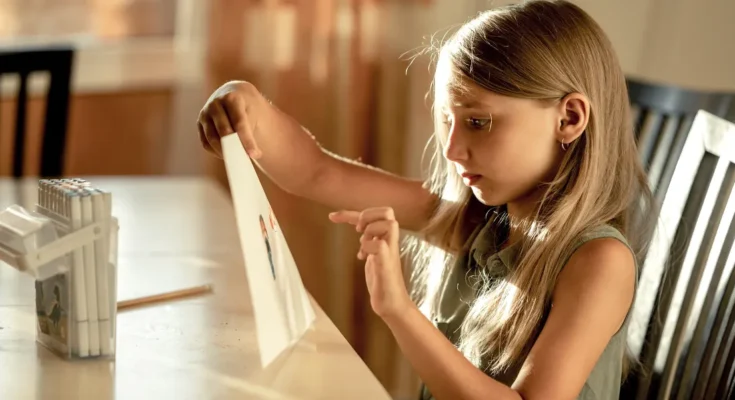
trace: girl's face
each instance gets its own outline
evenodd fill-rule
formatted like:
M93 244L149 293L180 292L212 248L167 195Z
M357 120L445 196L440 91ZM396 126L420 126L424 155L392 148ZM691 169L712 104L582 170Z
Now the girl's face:
M471 83L468 90L458 93L437 82L437 99L444 99L437 104L443 126L443 154L461 176L464 184L470 187L477 199L486 205L493 206L515 203L532 205L541 192L540 184L553 179L563 153L558 134L560 122L559 110L555 102L514 98L498 95Z

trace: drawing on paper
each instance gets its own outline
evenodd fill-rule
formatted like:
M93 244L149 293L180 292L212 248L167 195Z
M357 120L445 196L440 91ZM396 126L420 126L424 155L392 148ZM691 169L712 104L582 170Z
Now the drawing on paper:
M263 236L267 252L270 266L272 275L274 280L276 278L275 269L273 259L273 254L266 225L262 216L263 215L259 215L260 226L261 228L261 232Z
M285 350L295 343L309 328L316 317L310 297L304 287L300 274L278 222L256 173L254 165L245 152L237 134L224 136L221 141L230 190L232 198L249 287L249 295L252 305L262 367L266 366Z
M277 222L273 211L271 207L269 205L269 220L271 228L271 229L274 233L278 231L276 229L277 225Z

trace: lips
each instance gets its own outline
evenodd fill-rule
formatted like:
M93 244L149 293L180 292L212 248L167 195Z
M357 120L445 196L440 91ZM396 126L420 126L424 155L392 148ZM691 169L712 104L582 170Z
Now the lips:
M480 175L467 172L460 174L463 179L463 180L466 185L471 186L477 183L482 177L481 175Z

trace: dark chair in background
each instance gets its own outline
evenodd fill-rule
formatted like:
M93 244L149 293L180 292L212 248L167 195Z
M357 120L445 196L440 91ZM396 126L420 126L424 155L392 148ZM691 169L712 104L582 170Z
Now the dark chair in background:
M633 118L640 156L648 174L651 188L660 204L671 180L672 175L695 115L701 109L719 117L735 119L735 93L715 93L689 90L676 87L648 83L629 78L627 80L629 96L633 112Z
M735 376L735 275L734 271L735 254L735 124L701 110L692 117L687 114L672 115L672 107L657 125L666 125L658 131L675 137L667 140L675 144L677 153L668 174L666 186L659 186L662 200L659 220L650 249L641 267L638 294L634 305L628 340L634 352L638 356L645 372L633 374L624 385L620 399L731 399Z
M74 51L69 48L41 48L34 49L0 52L0 76L4 74L19 74L20 81L17 97L16 117L15 122L12 176L17 178L23 176L23 168L26 143L26 117L28 97L28 77L35 72L48 72L50 76L50 81L46 98L46 107L41 149L40 168L40 177L57 177L63 175L64 157L66 148L67 126L70 96L70 88Z

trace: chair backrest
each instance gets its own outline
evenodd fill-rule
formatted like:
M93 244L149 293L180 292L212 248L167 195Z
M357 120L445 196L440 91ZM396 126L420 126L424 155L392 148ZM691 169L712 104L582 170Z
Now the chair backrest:
M735 93L720 93L696 91L669 86L648 83L628 78L627 83L640 157L647 171L651 188L660 204L671 180L673 172L696 113L701 109L717 116L724 117L735 113Z
M26 118L28 95L28 82L30 74L34 72L48 72L50 76L50 81L46 98L46 106L41 149L40 177L56 177L62 175L66 147L67 127L70 92L70 85L74 51L69 48L47 48L0 52L0 76L4 74L19 74L20 81L17 97L16 117L15 122L12 176L17 177L23 176L23 172L26 138Z
M667 186L661 206L659 219L650 248L643 263L628 338L631 349L637 354L645 372L633 376L633 383L627 382L621 398L630 399L720 399L729 398L733 383L735 350L735 275L733 271L735 257L735 124L704 111L699 111L693 120L672 173L671 184Z

